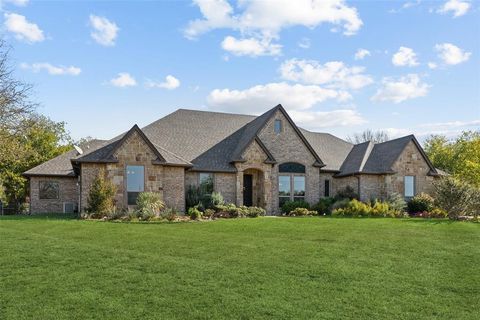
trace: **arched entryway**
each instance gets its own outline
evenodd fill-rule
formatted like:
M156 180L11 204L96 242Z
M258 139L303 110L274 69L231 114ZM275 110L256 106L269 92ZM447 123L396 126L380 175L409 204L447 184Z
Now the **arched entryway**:
M252 168L244 170L243 175L243 205L248 206L253 206L265 208L266 205L265 200L265 187L264 174L262 170Z

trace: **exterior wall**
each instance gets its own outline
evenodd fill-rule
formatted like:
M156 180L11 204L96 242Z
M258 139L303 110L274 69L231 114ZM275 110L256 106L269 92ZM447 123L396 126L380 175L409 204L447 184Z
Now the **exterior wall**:
M118 163L97 164L83 163L81 167L82 195L82 210L86 209L88 205L88 194L93 181L102 168L105 170L106 177L112 181L117 188L117 192L115 198L117 209L121 210L128 208L127 201L127 196L126 165L137 165L144 166L145 176L145 182L144 191L158 193L167 206L172 207L180 211L184 211L185 195L184 183L185 185L184 168L180 167L166 167L152 163L156 158L155 154L140 136L135 131L113 155L118 159Z
M360 200L365 201L376 199L384 199L387 197L386 184L385 180L387 176L383 175L360 175L360 193L359 191Z
M30 177L30 213L34 214L41 213L63 213L63 206L64 202L70 202L78 205L79 195L79 189L77 185L77 177ZM59 199L39 199L39 185L40 181L54 181L59 183Z
M269 120L264 128L260 131L259 136L260 139L276 160L277 164L273 166L270 176L265 178L271 185L271 204L272 210L279 212L278 203L279 203L278 194L278 165L287 162L296 162L305 165L306 169L305 179L306 189L306 201L312 204L318 202L320 195L320 179L319 168L313 166L316 160L292 127L281 111L277 111L275 115ZM282 131L279 135L274 132L274 122L277 119L282 121Z
M221 193L226 203L236 203L236 173L224 173L216 172L212 173L214 178L214 191ZM185 189L191 185L198 186L199 182L199 176L200 172L185 171Z
M434 177L427 175L430 170L429 166L422 156L415 144L411 140L393 166L393 170L397 172L396 174L386 177L387 191L388 194L394 193L404 194L404 176L415 176L415 194L418 194L422 192L433 194L433 185Z
M243 205L243 178L244 174L253 174L253 199L254 205L260 206L265 208L268 214L274 213L274 209L272 199L272 165L264 163L267 158L267 156L263 150L257 142L253 141L245 150L242 156L246 161L244 162L239 162L235 164L238 171L236 175L236 203L238 206Z

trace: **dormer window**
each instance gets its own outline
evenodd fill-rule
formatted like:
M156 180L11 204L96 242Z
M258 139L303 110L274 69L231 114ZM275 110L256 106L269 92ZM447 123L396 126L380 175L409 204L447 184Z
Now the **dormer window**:
M280 134L282 130L282 120L276 119L274 123L274 131L276 134Z

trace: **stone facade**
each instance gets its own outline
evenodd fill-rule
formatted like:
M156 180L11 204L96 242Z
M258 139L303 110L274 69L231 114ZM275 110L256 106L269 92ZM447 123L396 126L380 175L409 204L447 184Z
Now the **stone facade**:
M79 198L79 188L77 184L77 177L30 177L30 207L31 213L60 213L64 212L64 203L74 203L77 207ZM58 183L59 189L58 199L40 199L40 182L44 181L49 181Z

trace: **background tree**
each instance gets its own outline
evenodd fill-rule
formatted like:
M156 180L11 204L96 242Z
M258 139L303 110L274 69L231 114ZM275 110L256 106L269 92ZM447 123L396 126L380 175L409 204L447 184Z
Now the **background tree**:
M17 210L24 201L27 193L27 180L23 177L22 173L35 166L60 154L71 148L71 139L65 128L65 123L52 121L47 117L35 113L37 104L30 99L32 89L30 85L17 80L13 76L13 69L9 64L9 48L4 41L0 39L0 182L4 200Z
M373 131L369 129L366 130L360 133L356 133L352 136L348 136L346 140L351 143L356 144L362 143L364 142L371 141L375 143L379 143L387 141L390 139L388 134L384 131Z
M434 135L427 139L424 146L425 151L435 167L445 171L454 176L477 187L480 187L480 131L466 131L453 140L448 140L445 136L439 135Z

